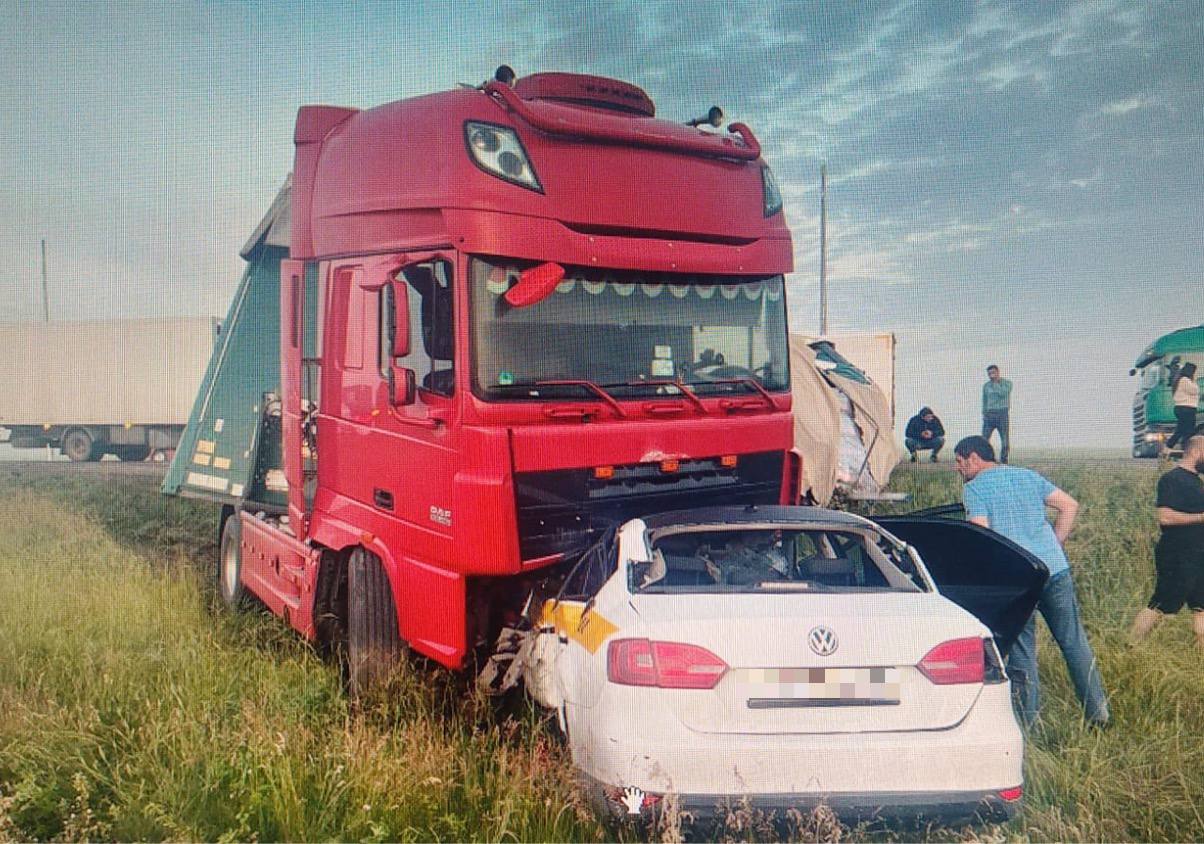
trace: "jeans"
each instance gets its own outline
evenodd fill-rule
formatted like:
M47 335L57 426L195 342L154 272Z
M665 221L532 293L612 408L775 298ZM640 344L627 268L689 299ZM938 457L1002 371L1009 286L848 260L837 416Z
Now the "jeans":
M982 436L989 441L992 433L997 430L1000 434L1001 448L999 456L1002 463L1007 463L1009 455L1009 410L983 410L983 417Z
M1071 678L1087 719L1093 722L1106 722L1109 717L1108 704L1094 655L1081 622L1072 579L1068 570L1052 577L1044 588L1037 606L1062 652ZM1007 662L1018 716L1027 725L1036 719L1040 706L1034 612L1009 654Z

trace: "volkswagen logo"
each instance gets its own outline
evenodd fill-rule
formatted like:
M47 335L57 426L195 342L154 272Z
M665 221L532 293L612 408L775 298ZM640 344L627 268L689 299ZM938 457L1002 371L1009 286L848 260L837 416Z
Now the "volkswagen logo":
M808 633L808 644L815 653L821 656L829 656L838 649L838 641L834 632L827 627L817 626Z

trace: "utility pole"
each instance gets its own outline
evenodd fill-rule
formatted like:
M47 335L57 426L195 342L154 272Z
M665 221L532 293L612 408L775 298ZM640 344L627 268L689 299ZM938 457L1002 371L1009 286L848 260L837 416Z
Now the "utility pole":
M44 312L44 322L49 323L48 295L47 290L46 244L44 237L41 241L42 277L42 288Z
M820 259L819 276L820 298L820 335L825 336L828 332L828 312L826 266L827 251L826 244L826 163L821 165L821 197L820 220Z

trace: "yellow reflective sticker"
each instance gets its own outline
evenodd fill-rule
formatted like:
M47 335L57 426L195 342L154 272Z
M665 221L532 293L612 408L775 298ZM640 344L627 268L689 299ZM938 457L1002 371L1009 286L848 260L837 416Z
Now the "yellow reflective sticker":
M564 601L558 603L550 600L545 603L541 617L543 623L552 625L558 633L580 644L591 654L595 653L606 639L619 629L594 609L586 610L584 603Z
M591 609L583 614L577 629L578 636L574 637L592 654L599 649L603 641L612 635L618 628L610 621Z

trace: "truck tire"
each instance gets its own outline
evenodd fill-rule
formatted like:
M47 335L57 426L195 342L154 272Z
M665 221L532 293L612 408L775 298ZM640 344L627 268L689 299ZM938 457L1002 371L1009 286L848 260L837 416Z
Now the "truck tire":
M60 446L61 452L67 456L72 462L90 462L99 460L103 453L98 447L91 434L85 428L71 428L63 435Z
M352 698L361 698L373 689L380 687L397 668L406 650L401 638L390 583L379 558L364 548L356 548L351 554L348 565L348 629L346 655L348 689Z
M231 610L238 611L247 605L247 591L240 578L241 572L241 523L238 511L234 511L225 521L222 531L216 577L218 592L224 604Z
M150 450L149 446L131 445L119 446L114 450L115 455L122 461L131 462L143 461L150 455Z

